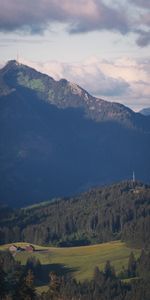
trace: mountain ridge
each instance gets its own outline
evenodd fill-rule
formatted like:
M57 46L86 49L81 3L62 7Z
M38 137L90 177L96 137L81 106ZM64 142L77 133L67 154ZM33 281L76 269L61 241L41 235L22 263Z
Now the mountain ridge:
M148 108L145 108L141 110L140 109L140 113L144 115L145 116L150 116L150 107L146 107Z
M70 82L65 79L60 79L59 81L55 81L52 77L37 71L32 68L17 62L16 60L10 60L0 71L0 78L5 78L6 82L11 86L12 92L14 89L14 85L24 86L33 90L44 100L50 103L55 105L59 108L75 107L79 107L84 108L86 116L94 120L98 121L117 121L127 126L136 127L133 120L138 115L129 108L119 103L114 102L110 102L102 99L93 97L86 91L76 84ZM14 77L14 82L10 82L10 78Z

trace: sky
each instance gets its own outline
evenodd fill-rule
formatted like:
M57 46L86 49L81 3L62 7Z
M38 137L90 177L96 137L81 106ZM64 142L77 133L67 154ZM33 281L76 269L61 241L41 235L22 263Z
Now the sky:
M65 78L81 86L94 96L111 101L119 102L137 111L145 107L150 107L150 87L149 83L150 71L150 0L4 0L0 0L0 66L2 67L8 60L15 59L53 77L55 79Z

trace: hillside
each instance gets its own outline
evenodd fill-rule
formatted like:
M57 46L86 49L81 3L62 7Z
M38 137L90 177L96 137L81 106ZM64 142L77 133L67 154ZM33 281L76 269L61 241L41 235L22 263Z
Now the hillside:
M120 239L137 247L144 247L149 248L150 240L150 186L144 185L138 182L134 183L131 181L119 183L108 187L93 189L76 197L69 198L43 204L29 207L17 210L13 210L7 211L5 207L1 208L0 229L0 238L1 244L13 242L22 241L43 245L55 245L63 247L70 246L75 246L106 242Z
M126 244L119 241L115 242L105 243L97 245L89 246L78 247L66 248L43 247L35 246L36 251L32 253L18 252L15 257L16 260L21 262L24 266L29 257L34 257L37 259L39 259L42 265L45 270L49 267L49 271L56 271L58 275L59 273L62 274L70 273L78 280L82 280L92 279L95 266L98 266L103 271L105 264L109 259L115 268L117 273L121 272L123 266L126 268L128 264L128 259L132 250L136 257L138 257L141 251L127 246ZM10 245L0 246L0 251L9 249ZM17 246L23 246L27 245L27 243L18 243Z
M8 204L13 207L20 207L57 197L76 195L81 192L93 186L101 185L116 182L127 178L131 178L133 170L140 181L150 182L150 120L140 114L135 113L128 108L120 104L109 102L99 99L93 97L80 87L71 83L64 79L58 81L27 66L20 64L15 61L10 61L0 72L0 179L1 183L0 188L0 202Z
M146 295L145 300L148 300L149 290L149 268L150 258L149 253L131 248L127 247L127 245L119 241L99 245L79 247L67 249L63 248L41 247L34 245L35 250L32 254L25 251L16 252L14 256L7 250L10 245L0 246L0 260L2 261L1 270L1 295L11 295L13 299L25 299L27 294L30 296L30 299L44 300L51 299L60 299L65 300L80 299L99 300L99 296L103 299L120 299L124 300L143 299L143 295ZM23 247L27 245L26 243L17 243L16 246ZM140 294L140 299L135 296Z

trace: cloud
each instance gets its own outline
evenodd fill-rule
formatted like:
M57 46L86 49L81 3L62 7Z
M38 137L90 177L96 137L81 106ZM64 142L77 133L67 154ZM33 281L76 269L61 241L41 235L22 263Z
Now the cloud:
M119 58L114 61L99 60L97 57L90 57L84 61L70 64L66 63L62 63L57 61L49 61L41 63L36 63L27 61L23 61L23 63L30 65L40 71L48 74L58 80L62 78L65 78L72 82L76 83L82 87L86 90L91 94L104 99L111 101L119 102L123 104L128 106L137 111L144 107L149 106L150 100L150 91L149 80L150 72L149 68L150 60L148 59L133 59L126 57Z
M61 2L58 0L34 0L30 1L28 0L24 1L16 0L0 0L0 30L5 31L24 30L34 34L43 32L48 26L51 23L55 22L68 23L68 30L70 33L85 32L96 30L108 29L111 30L116 30L124 34L129 31L128 25L128 21L127 17L119 7L119 9L110 7L104 4L102 0L78 0L74 1L66 0L61 0Z
M133 29L133 33L134 31L138 36L138 38L136 40L137 45L141 47L144 47L149 45L150 43L150 1L148 0L128 0L131 4L138 7L139 8L137 11L137 20ZM136 25L137 23L137 27L136 29Z
M149 8L150 10L150 4L149 0L127 0L133 4L143 8L147 8L145 9Z
M47 43L51 43L54 41L43 38L37 39L36 37L36 39L32 37L33 38L1 38L0 41L0 47L7 46L5 45L9 46L13 44L31 44L29 45L34 44Z
M114 78L108 74L107 75L103 72L103 68L101 66L101 62L94 58L89 59L81 64L77 64L67 65L63 68L64 72L63 77L69 78L70 81L76 82L84 88L89 90L88 91L93 95L98 96L121 96L126 92L129 87L128 83L124 80L121 78Z
M137 44L142 47L150 44L146 39L150 37L145 29L144 36L144 41L141 41L141 33L137 33L143 25L149 28L150 24L149 14L147 12L150 7L149 1L145 0L126 0L121 5L119 1L112 2L114 1L96 0L53 0L12 0L0 0L0 32L11 32L15 31L19 32L23 31L32 34L42 34L45 30L50 29L50 26L57 23L66 24L65 28L70 34L85 33L93 31L100 31L105 30L118 32L124 35L131 32L138 34ZM137 9L133 9L133 6L144 8L144 12L141 12Z
M139 35L136 41L138 46L143 47L148 46L150 43L150 31L146 32L148 31L140 30L138 30L138 33Z
M70 25L69 32L72 33L78 33L87 32L95 30L106 30L117 31L123 34L125 34L130 31L129 30L129 21L128 16L124 13L122 7L114 8L105 5L102 1L89 1L93 5L93 9L91 10L89 5L89 9L86 11L91 13L86 14L85 15L84 10L82 15L76 15L75 22L74 22Z

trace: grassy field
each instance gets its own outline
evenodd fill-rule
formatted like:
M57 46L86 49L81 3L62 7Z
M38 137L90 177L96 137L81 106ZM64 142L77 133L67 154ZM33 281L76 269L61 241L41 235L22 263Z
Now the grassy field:
M68 248L61 248L47 247L35 246L36 251L32 253L22 252L16 254L16 259L20 261L24 265L28 257L33 256L39 259L43 267L58 271L58 273L62 273L71 272L75 276L77 280L91 279L93 275L94 266L98 266L102 270L107 260L109 260L115 268L117 272L121 271L123 264L126 268L127 264L129 255L132 250L137 258L138 254L139 256L140 250L130 248L124 243L120 241L116 241L107 243L88 246ZM9 245L0 246L0 250L8 249ZM23 247L27 243L14 243Z

